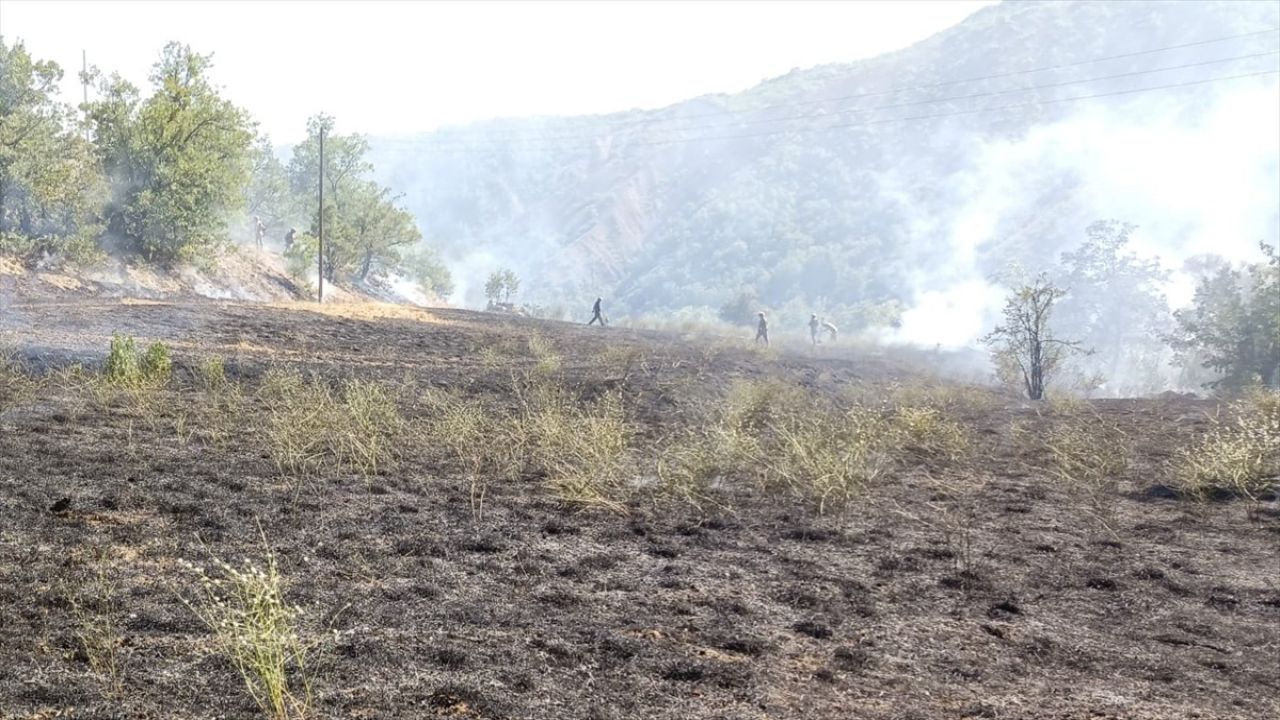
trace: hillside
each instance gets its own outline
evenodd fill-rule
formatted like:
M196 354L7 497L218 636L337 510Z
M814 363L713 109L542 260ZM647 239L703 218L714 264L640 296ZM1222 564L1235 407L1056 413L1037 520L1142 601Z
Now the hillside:
M1274 475L1254 478L1254 501L1195 502L1183 471L1188 448L1206 460L1225 436L1212 422L1240 408L1188 397L1032 404L928 377L909 356L782 352L663 333L597 328L466 311L377 306L181 301L56 301L20 296L1 318L0 343L17 351L0 355L0 668L0 719L229 718L739 719L1080 718L1260 720L1277 716L1277 529ZM268 662L294 692L290 713L260 712L231 658L234 647L289 648L306 648L306 662ZM174 372L138 380L100 372L112 331L170 343ZM228 593L243 572L268 583L264 592ZM248 608L279 620L267 627L237 613ZM1275 436L1254 435L1276 460ZM1257 404L1277 423L1275 397Z
M740 94L702 97L661 109L596 117L501 120L404 138L373 138L371 159L382 181L400 191L428 238L448 250L463 301L476 304L485 273L502 264L524 275L527 298L541 303L586 302L597 294L608 296L616 313L712 313L746 290L787 323L799 323L815 310L850 328L886 323L934 291L949 303L1010 262L1038 268L1080 239L1088 222L1110 216L1140 225L1146 247L1175 260L1206 248L1256 248L1257 240L1277 241L1280 177L1274 131L1275 75L1252 77L1076 102L1053 101L1273 70L1276 55L1253 56L1276 49L1275 32L1146 53L1280 26L1280 5L1260 2L1038 2L995 5L912 47L862 62L793 71ZM1168 156L1179 152L1220 172L1216 179ZM913 339L932 344L932 327L912 328Z

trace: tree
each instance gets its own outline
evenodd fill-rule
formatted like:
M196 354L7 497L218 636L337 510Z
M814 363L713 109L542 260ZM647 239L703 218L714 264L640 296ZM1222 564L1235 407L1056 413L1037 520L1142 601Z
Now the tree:
M517 275L509 269L499 269L490 274L485 285L485 294L491 306L498 304L498 299L501 298L503 303L509 303L512 295L519 291L520 281Z
M325 204L341 208L346 201L348 192L373 170L372 166L364 159L369 147L365 138L359 135L338 135L333 133L336 123L333 117L322 114L307 119L307 138L293 148L293 155L288 166L288 178L293 191L297 196L309 199L310 215L315 217L318 200L317 194L320 171L320 134L324 133Z
M761 304L758 294L752 286L744 286L732 300L721 307L718 314L721 320L734 325L753 325Z
M251 167L250 180L244 191L244 219L259 217L265 226L268 237L280 237L292 226L306 224L298 221L306 217L304 198L294 193L287 170L272 149L269 138L261 137L256 140L251 153Z
M349 225L351 232L348 240L354 247L358 260L358 266L354 271L358 280L365 281L373 270L380 272L399 267L402 258L400 248L420 242L422 237L411 214L393 204L399 198L392 198L389 191L370 182L360 184L351 200Z
M517 293L520 287L520 280L516 274L510 269L506 269L502 271L503 285L503 292L504 302L510 303L510 298L513 294Z
M424 244L419 244L402 255L403 272L424 290L440 298L446 298L454 292L455 286L450 271L434 249Z
M1043 399L1046 387L1067 356L1079 351L1079 342L1062 340L1054 336L1050 323L1055 305L1064 295L1064 291L1053 284L1044 273L1030 282L1015 289L1007 299L1003 312L1003 322L983 338L983 342L992 348L998 376L1006 382L1021 383L1029 399L1036 400Z
M87 141L75 130L71 109L53 99L63 72L55 63L33 59L20 42L10 47L0 37L0 251L30 259L47 253L79 259L92 253L99 228L97 218L107 187Z
M252 127L247 113L219 95L206 76L212 64L209 56L194 53L189 46L172 42L165 47L150 77L155 92L144 101L136 88L115 75L100 84L102 99L88 105L88 115L100 159L112 183L112 193L105 212L108 233L127 249L138 252L146 259L166 264L207 254L225 240L226 218L242 206L251 171Z
M369 146L361 135L333 135L335 123L332 117L319 115L308 120L308 138L295 147L288 169L289 182L295 196L308 199L301 203L317 209L312 212L311 234L319 234L319 212L315 201L320 169L320 133L324 132L324 176L325 196L324 219L324 266L326 279L333 281L343 274L363 282L373 276L400 269L403 259L402 250L421 241L421 234L411 214L398 206L399 197L393 197L389 190L366 178L373 168L364 158Z
M1085 368L1105 376L1113 391L1148 392L1161 387L1160 369L1168 361L1168 349L1163 339L1171 331L1172 318L1162 288L1169 276L1156 260L1144 260L1126 250L1135 225L1111 220L1092 223L1086 230L1086 240L1076 249L1062 254L1054 275L1055 281L1070 290L1055 307L1055 327L1065 335L1079 339L1091 352Z
M502 293L503 287L503 280L501 271L493 271L488 277L484 289L485 295L491 307L497 304L498 300Z
M1237 268L1222 264L1212 267L1199 283L1191 306L1175 312L1177 328L1169 339L1173 347L1181 353L1183 362L1196 362L1220 375L1216 380L1206 383L1208 387L1230 390L1261 383L1280 385L1280 252L1264 243L1259 244L1266 260Z

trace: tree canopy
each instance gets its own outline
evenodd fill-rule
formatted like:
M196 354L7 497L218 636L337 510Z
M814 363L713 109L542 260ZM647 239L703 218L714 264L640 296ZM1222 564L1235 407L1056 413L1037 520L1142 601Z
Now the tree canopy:
M252 168L253 125L247 113L219 95L207 77L212 58L193 52L189 46L171 42L164 49L151 74L152 94L143 100L137 88L115 75L100 82L100 99L88 105L88 116L99 158L112 182L112 191L104 211L108 236L122 248L138 252L146 259L166 264L207 254L225 240L226 216L241 208Z
M268 138L258 135L249 112L226 99L211 80L212 58L177 42L165 46L151 71L146 92L119 76L93 68L84 79L96 86L96 99L83 105L83 123L72 108L55 100L62 71L56 64L34 59L20 42L9 46L0 36L0 252L31 261L50 256L70 260L90 259L100 250L164 265L210 259L236 239L252 239L260 222L270 245L290 252L289 266L304 276L315 265L316 233L286 235L292 229L318 228L319 135L325 133L325 272L327 279L369 282L395 273L409 277L437 296L452 292L452 281L438 254L424 243L416 219L400 205L400 195L372 181L367 142L362 136L334 134L335 119L321 114L308 120L306 140L295 147L288 163L281 162Z
M1177 326L1171 339L1185 362L1198 364L1215 372L1217 376L1208 386L1223 389L1236 389L1250 385L1265 384L1280 388L1280 252L1264 243L1259 244L1265 259L1239 268L1218 262L1202 279L1196 290L1192 306L1175 312Z

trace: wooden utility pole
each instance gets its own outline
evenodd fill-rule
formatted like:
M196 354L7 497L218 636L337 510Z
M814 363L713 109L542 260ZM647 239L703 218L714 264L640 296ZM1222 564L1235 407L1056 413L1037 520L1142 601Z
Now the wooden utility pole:
M324 162L325 158L324 145L325 128L322 122L319 131L319 209L318 232L318 302L323 304L324 282Z
M82 115L85 122L85 138L87 142L90 138L89 129L87 121L88 105L88 85L87 62L87 50L82 50L82 75L81 73L83 96L83 104Z

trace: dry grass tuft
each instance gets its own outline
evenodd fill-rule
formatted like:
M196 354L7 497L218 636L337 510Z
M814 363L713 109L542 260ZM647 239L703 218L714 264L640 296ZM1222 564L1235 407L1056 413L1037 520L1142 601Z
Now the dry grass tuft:
M283 476L301 479L316 475L323 467L335 466L368 478L386 468L394 459L404 426L399 410L387 390L378 384L360 380L345 381L337 390L316 379L308 381L293 372L273 370L266 374L259 392L269 411L266 435L270 456Z
M536 385L521 392L521 411L510 427L511 441L527 472L543 476L552 493L562 501L572 505L603 508L619 512L624 511L629 489L626 466L631 430L625 416L620 395L610 394L592 403L578 404L560 386Z
M109 699L120 699L123 695L123 660L120 650L124 642L121 622L122 614L118 598L117 584L110 576L105 558L99 555L96 559L90 579L77 593L68 593L68 600L75 623L75 634L88 665Z
M1280 392L1259 389L1253 391L1230 407L1231 421L1215 421L1214 427L1198 442L1180 451L1174 461L1174 471L1178 488L1188 496L1205 499L1220 495L1236 496L1247 501L1252 515L1258 503L1266 496L1280 489Z
M1115 505L1119 498L1119 481L1128 473L1133 452L1132 442L1117 425L1095 414L1086 414L1057 417L1043 437L1043 449L1050 471L1069 492L1083 502L1091 514L1110 535L1115 536L1117 531Z
M303 612L300 607L289 605L284 598L284 581L272 552L267 549L265 565L257 565L247 560L239 568L215 557L210 570L186 564L197 580L194 596L179 595L183 602L214 634L214 647L240 672L248 691L265 715L276 720L301 720L312 716L312 681L306 664L310 646L301 639L298 627Z
M36 396L41 384L28 370L19 359L17 351L4 344L0 344L0 412L4 411L28 402Z

